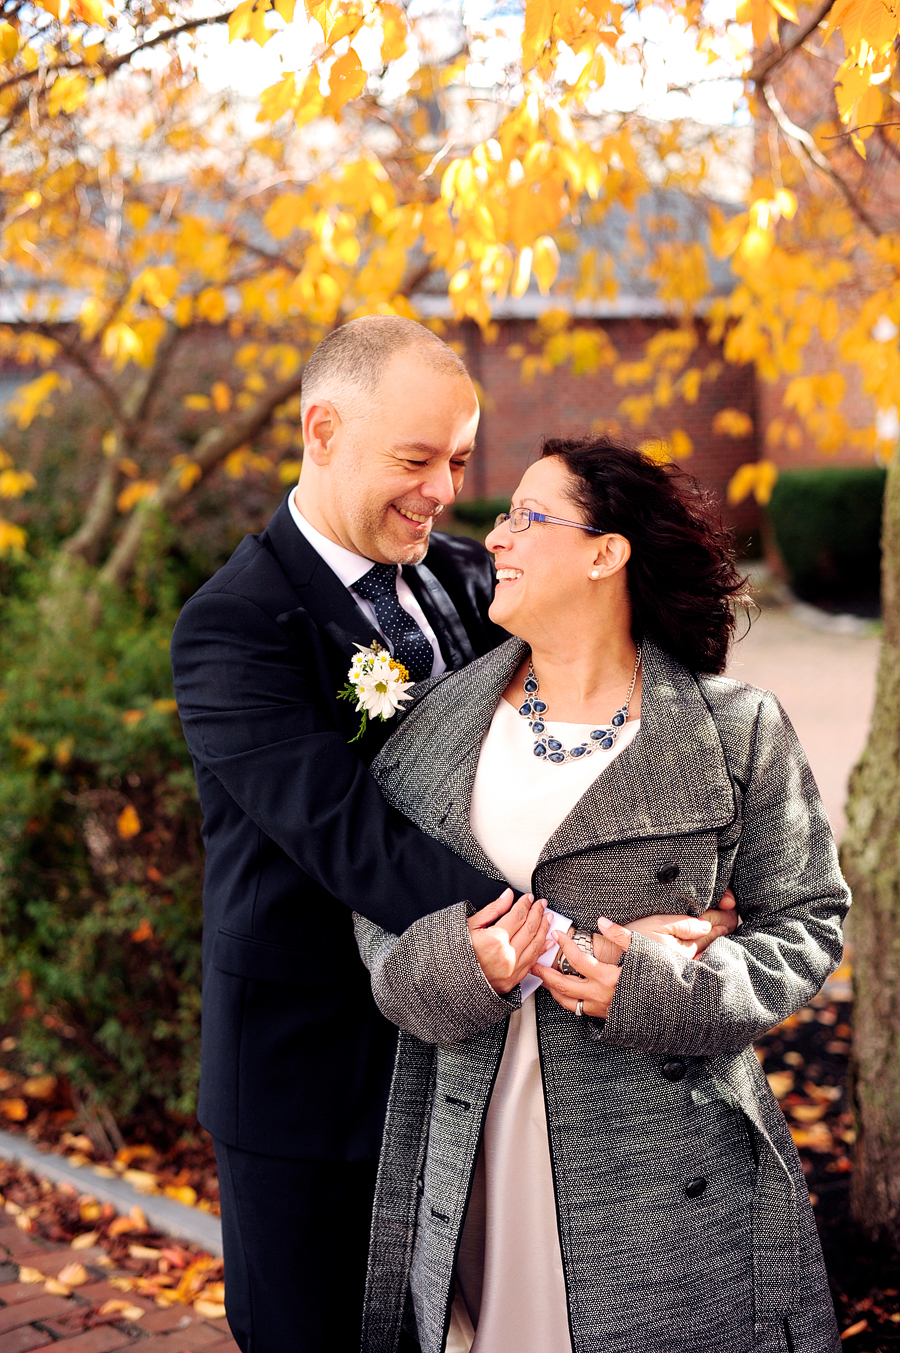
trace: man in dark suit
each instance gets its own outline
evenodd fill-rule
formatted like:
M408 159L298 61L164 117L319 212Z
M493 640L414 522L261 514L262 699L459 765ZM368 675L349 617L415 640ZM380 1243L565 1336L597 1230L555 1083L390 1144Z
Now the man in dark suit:
M506 637L486 618L494 583L489 556L476 541L430 534L433 521L458 493L477 427L479 405L464 366L444 343L408 320L370 318L338 329L310 359L304 381L304 466L301 481L260 536L246 538L229 561L186 605L175 629L172 654L179 708L197 774L206 849L201 1121L214 1137L220 1171L229 1319L241 1348L258 1353L338 1352L357 1348L370 1210L396 1032L377 1013L352 935L352 907L399 933L425 913L467 899L480 907L497 896L496 885L388 809L365 768L393 725L371 720L363 740L348 747L360 724L352 703L337 700L358 644L390 647L416 680L465 664Z
M479 405L464 366L446 345L418 324L394 317L368 317L343 326L322 343L306 365L302 402L304 461L301 479L260 536L245 538L228 563L187 603L174 630L172 656L179 710L196 769L206 848L202 1065L199 1116L215 1140L220 1179L229 1323L244 1353L355 1353L358 1343L371 1204L396 1034L378 1013L353 939L352 909L398 934L422 916L465 899L479 908L494 900L499 887L388 808L365 768L393 727L375 720L352 747L360 718L352 703L337 699L359 645L388 647L416 681L465 664L506 637L487 618L495 577L487 551L471 540L431 533L434 520L458 493L475 438ZM539 954L547 926L534 906L522 933Z

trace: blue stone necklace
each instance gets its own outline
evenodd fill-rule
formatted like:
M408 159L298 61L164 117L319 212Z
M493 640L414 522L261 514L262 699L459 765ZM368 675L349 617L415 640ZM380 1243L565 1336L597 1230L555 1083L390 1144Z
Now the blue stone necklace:
M546 728L547 703L539 699L539 685L531 660L524 684L525 700L518 710L519 715L528 720L530 729L535 738L533 751L536 758L555 764L562 764L589 756L597 749L608 751L613 747L621 730L626 724L630 701L632 697L641 663L642 651L638 645L632 680L623 706L614 713L609 725L593 729L585 742L571 748L565 748L560 740L552 735Z

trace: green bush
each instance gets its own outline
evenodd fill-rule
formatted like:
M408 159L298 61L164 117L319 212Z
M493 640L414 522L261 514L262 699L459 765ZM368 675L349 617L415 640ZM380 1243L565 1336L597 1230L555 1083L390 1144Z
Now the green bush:
M492 527L497 514L510 511L510 495L505 497L466 500L457 502L453 505L453 514L457 520L466 524L478 527Z
M128 595L109 600L99 615L88 613L76 588L66 595L44 567L30 562L12 580L14 595L0 599L0 1017L16 1037L23 1065L38 1060L67 1079L84 1097L107 1105L122 1121L152 1105L170 1115L188 1115L194 1108L198 1073L202 855L193 773L172 698L168 643L178 604L161 584L150 609Z
M838 604L876 599L880 590L880 540L885 471L876 467L842 468L828 467L781 472L768 509L776 541L797 595L813 603Z

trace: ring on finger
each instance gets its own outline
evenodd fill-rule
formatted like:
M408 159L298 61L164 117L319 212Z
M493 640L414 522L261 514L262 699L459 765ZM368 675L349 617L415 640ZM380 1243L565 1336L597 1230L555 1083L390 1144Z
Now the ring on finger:
M584 1001L580 998L576 1003L574 1014L578 1017L582 1017L584 1013Z

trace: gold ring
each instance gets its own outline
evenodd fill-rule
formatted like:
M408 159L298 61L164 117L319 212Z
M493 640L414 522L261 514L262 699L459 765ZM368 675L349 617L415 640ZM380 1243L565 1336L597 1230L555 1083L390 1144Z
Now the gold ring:
M582 999L579 999L576 1004L575 1010L574 1014L578 1017L582 1017L584 1013L584 1003Z

